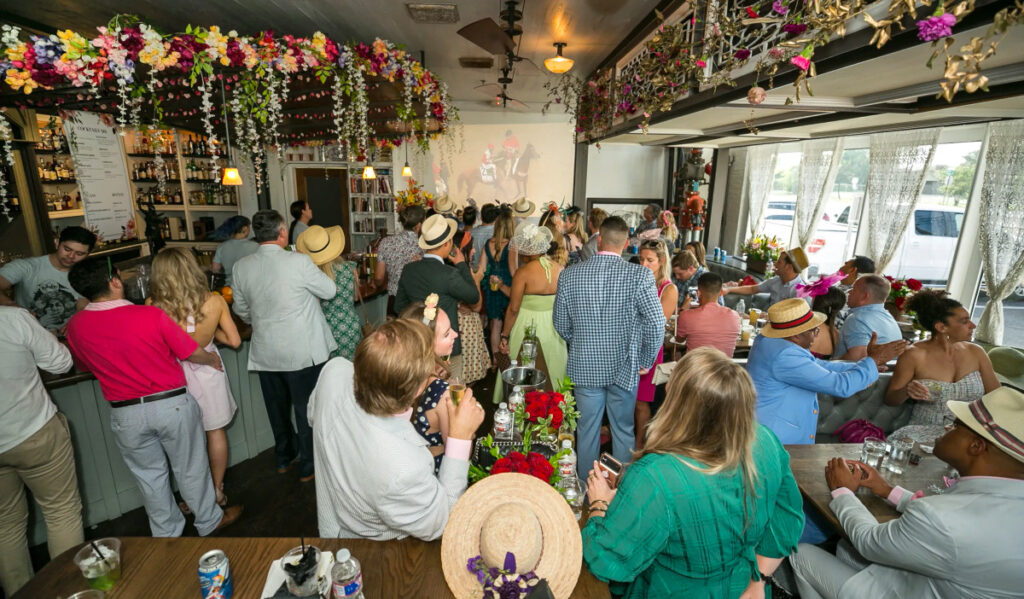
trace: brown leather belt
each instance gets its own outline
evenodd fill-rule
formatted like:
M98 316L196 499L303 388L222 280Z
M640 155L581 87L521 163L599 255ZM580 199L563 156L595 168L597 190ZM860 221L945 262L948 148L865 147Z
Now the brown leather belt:
M147 403L175 397L179 396L186 393L186 388L183 387L175 389L161 392L137 398L114 402L110 402L111 407L118 408Z

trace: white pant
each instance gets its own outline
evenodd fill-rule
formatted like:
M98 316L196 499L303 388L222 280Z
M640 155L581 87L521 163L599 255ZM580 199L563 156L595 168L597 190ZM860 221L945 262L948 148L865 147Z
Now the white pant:
M802 599L834 599L839 597L840 590L847 581L871 564L865 560L844 540L838 544L836 556L814 545L801 543L796 553L790 556L790 564L796 578L797 588Z

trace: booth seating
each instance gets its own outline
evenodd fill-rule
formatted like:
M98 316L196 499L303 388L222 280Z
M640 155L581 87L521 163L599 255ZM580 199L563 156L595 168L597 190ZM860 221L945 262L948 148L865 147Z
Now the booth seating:
M729 256L724 262L716 262L709 258L707 262L707 268L712 272L722 277L724 281L741 281L744 277L749 276L758 282L764 281L764 274L747 272L745 260ZM769 294L759 293L751 296L746 296L734 294L724 296L724 302L727 307L734 309L740 300L744 300L747 309L756 308L762 311L766 311L769 305Z
M888 406L883 402L891 377L891 373L881 373L877 381L865 389L847 398L839 398L826 394L818 393L819 415L816 437L816 443L838 443L838 439L833 433L849 420L864 419L880 427L887 436L909 422L913 401L909 400L899 406Z

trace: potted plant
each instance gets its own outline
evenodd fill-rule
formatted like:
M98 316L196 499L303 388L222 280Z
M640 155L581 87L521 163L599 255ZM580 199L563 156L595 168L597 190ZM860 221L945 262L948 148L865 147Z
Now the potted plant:
M754 273L765 274L768 263L773 262L777 260L782 250L782 244L775 236L769 237L763 234L761 235L756 235L744 242L742 249L746 256L747 270Z

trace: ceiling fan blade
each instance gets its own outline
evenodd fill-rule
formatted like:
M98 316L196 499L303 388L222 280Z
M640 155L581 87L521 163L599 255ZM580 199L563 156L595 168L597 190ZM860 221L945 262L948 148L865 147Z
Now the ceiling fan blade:
M528 76L544 75L546 71L540 67L530 59L525 57L520 57L515 60L516 69L516 73Z
M485 83L474 88L474 91L484 94L486 96L493 98L493 97L501 94L502 90L501 86L495 83Z
M529 110L529 106L523 102L519 100L507 97L506 102L507 107L513 110L517 111L524 112Z
M492 18L485 18L469 24L456 32L469 41L493 54L497 55L515 51L515 43Z

